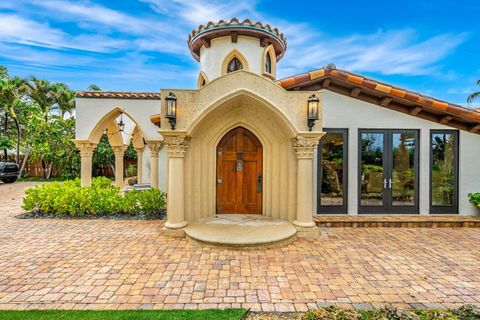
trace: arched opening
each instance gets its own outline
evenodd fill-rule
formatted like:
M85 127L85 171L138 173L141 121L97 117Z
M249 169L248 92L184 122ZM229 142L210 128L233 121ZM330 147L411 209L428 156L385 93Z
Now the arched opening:
M265 63L265 71L268 73L272 73L271 58L270 54L268 51L266 56Z
M238 58L234 57L229 63L227 69L227 73L233 72L236 71L243 69L243 68L242 64Z
M120 108L115 108L103 117L96 125L90 134L89 141L97 145L92 157L92 176L105 176L115 179L115 184L122 187L127 183L132 184L142 182L142 158L145 145L145 140L142 131L136 122Z
M240 70L244 70L248 71L249 69L248 63L247 61L241 53L236 49L234 49L226 56L222 64L222 75L232 72Z
M207 83L207 78L204 72L202 71L201 70L198 77L197 86L199 88L200 88L206 85Z
M262 189L263 149L262 145L257 137L250 131L243 127L239 126L226 133L220 141L217 147L217 182L216 197L217 201L216 210L217 214L262 214Z
M276 58L275 51L272 45L270 45L264 49L263 58L263 75L268 77L272 79L275 79L276 75Z

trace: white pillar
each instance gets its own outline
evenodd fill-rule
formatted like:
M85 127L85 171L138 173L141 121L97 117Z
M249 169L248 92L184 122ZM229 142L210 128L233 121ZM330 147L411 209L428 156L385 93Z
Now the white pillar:
M189 137L184 134L177 133L173 133L170 135L164 135L165 141L168 147L167 153L168 155L168 175L167 198L167 222L165 223L165 227L171 229L177 229L185 227L188 223L185 221L184 194L184 156L189 144Z
M136 149L137 157L137 183L142 183L143 179L143 157L144 147L140 148L134 148Z
M80 175L81 179L81 186L91 186L92 176L92 161L93 153L97 145L97 144L92 143L87 140L83 141L84 140L76 140L75 143L76 147L80 150L81 164L81 171Z
M305 228L311 227L315 227L315 223L313 219L313 154L319 142L319 140L324 133L320 132L314 132L312 133L305 133L300 135L293 139L292 143L296 153L297 159L297 207L296 218L293 222L294 225Z
M163 144L159 141L148 141L147 144L150 151L150 175L151 187L154 188L158 189L159 185L158 182L158 155L160 150Z
M122 188L124 185L124 154L127 147L128 146L112 146L113 151L114 149L115 157L115 185L116 185Z

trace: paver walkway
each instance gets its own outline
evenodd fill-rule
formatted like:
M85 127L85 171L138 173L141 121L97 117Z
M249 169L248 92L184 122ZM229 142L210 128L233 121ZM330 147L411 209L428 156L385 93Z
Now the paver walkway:
M22 211L20 207L24 188L33 183L18 183L13 185L0 185L0 308L86 308L109 309L140 308L197 308L250 307L254 310L275 311L302 311L310 307L333 303L354 305L360 307L389 303L402 307L425 305L451 307L465 303L480 304L480 229L459 228L451 229L343 228L322 229L317 239L302 239L282 248L253 251L233 250L200 246L183 239L166 238L159 234L163 222L153 221L20 220L13 217Z

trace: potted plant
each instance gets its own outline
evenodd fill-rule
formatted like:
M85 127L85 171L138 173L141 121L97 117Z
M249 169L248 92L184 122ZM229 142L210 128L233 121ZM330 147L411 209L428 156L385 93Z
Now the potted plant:
M138 180L137 180L135 176L136 176L137 169L135 165L131 164L127 167L126 173L127 175L128 178L129 176L128 183L131 187L132 186L137 183Z

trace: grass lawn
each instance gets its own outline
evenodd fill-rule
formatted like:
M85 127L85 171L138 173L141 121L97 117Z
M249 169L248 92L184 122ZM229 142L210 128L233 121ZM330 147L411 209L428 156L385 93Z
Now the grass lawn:
M240 309L228 309L224 310L157 310L142 310L108 311L84 311L62 310L36 310L20 311L0 310L0 320L78 320L155 320L192 320L196 319L209 320L239 320L244 314L246 310Z

